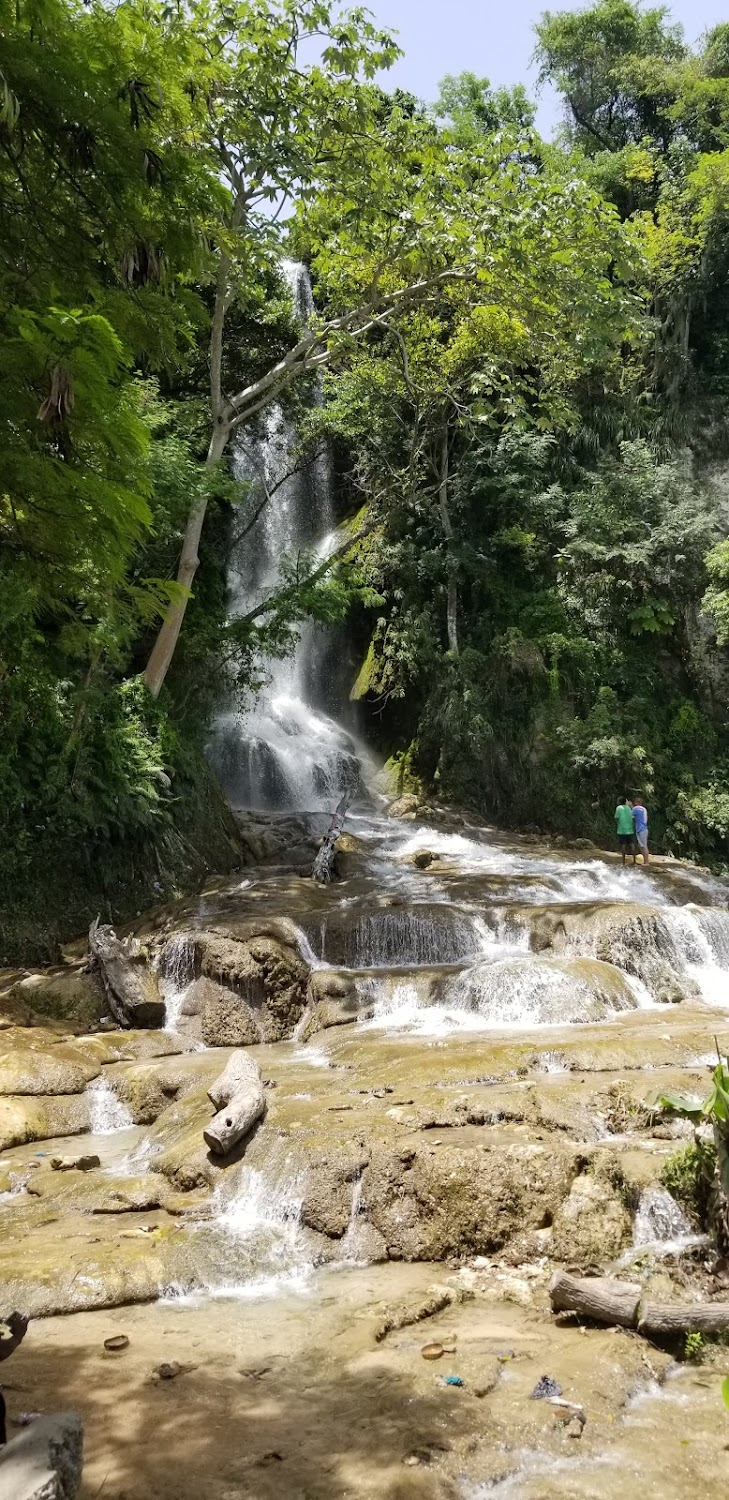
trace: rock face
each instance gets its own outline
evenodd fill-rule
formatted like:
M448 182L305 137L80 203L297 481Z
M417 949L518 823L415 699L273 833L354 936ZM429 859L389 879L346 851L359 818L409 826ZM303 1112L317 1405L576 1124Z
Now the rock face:
M299 1034L301 1040L305 1041L325 1028L355 1023L365 1009L355 983L350 975L334 973L326 970L313 970L310 977L308 991L308 1010Z
M80 1418L71 1412L60 1415L40 1418L14 1439L0 1453L0 1500L75 1500L80 1492L83 1457L83 1433Z
M569 953L579 952L613 965L643 982L655 1000L662 1003L694 998L697 993L696 985L688 975L678 978L683 966L668 924L657 909L635 903L601 903L593 905L559 905L527 913L532 950L540 952Z
M574 1156L566 1147L529 1145L479 1152L477 1163L471 1150L418 1151L410 1162L375 1152L364 1178L363 1195L367 1218L383 1236L390 1258L439 1261L453 1255L488 1253L501 1247L519 1230L540 1228L553 1216L568 1191L574 1171Z
M173 940L178 945L184 940L189 951L193 974L197 977L184 1001L185 1012L201 1015L201 1037L208 1046L237 1046L281 1040L291 1036L306 1007L309 969L294 947L282 940L283 935L295 937L293 926L281 923L276 925L281 936L253 933L242 938L215 931L186 934Z
M87 1095L73 1095L25 1097L15 1096L0 1099L0 1150L29 1142L46 1140L53 1137L79 1134L89 1130L89 1108Z
M616 1256L631 1239L631 1218L619 1195L608 1183L586 1173L576 1178L566 1199L555 1216L553 1232L553 1252L556 1258L585 1267L603 1264Z
M412 793L406 793L401 796L391 803L387 810L388 816L399 819L407 819L416 814L420 806L420 798L416 795Z

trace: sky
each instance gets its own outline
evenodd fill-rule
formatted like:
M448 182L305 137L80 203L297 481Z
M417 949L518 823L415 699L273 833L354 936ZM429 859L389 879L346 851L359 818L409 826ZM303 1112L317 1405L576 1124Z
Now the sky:
M386 88L399 86L429 103L437 96L439 80L446 74L470 71L489 78L494 86L522 82L535 91L535 71L530 61L534 46L533 25L544 9L581 8L562 0L472 0L364 0L381 25L399 31L399 44L406 54L381 80ZM682 24L687 41L694 43L707 28L728 17L727 0L677 0L668 6L671 21ZM552 92L543 91L536 123L545 135L550 135L560 118L559 103Z

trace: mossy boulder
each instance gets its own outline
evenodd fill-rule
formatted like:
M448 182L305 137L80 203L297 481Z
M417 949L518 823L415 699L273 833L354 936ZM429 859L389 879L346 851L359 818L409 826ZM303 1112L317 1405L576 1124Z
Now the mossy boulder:
M375 1150L363 1178L362 1213L383 1235L390 1258L409 1260L442 1260L454 1255L483 1254L502 1248L514 1234L549 1224L568 1193L575 1171L573 1152L567 1147L555 1143L514 1145L495 1148L421 1147L404 1156Z
M10 1033L0 1040L0 1096L17 1095L70 1095L82 1093L89 1082L100 1073L100 1063L95 1059L85 1057L80 1049L62 1045L53 1047L48 1051L10 1043Z
M615 1258L631 1239L631 1216L618 1190L604 1177L586 1172L576 1178L567 1197L554 1217L552 1245L552 1253L557 1260L585 1268L592 1266L603 1266Z
M95 974L87 972L78 966L62 966L32 973L21 978L0 997L0 1012L5 1001L25 1007L36 1016L66 1023L75 1029L81 1030L95 1025L108 1010L101 982Z
M211 1046L244 1045L254 1041L278 1041L291 1036L306 1007L309 967L301 958L295 947L249 924L239 924L246 935L243 939L214 929L178 935L173 939L177 952L183 940L189 953L190 979L208 979L215 987L202 991L202 1037ZM275 924L280 934L295 935L293 924Z
M86 1094L70 1094L53 1097L49 1096L27 1097L16 1096L0 1098L0 1150L30 1142L47 1140L56 1137L83 1133L89 1130L89 1113L88 1098Z

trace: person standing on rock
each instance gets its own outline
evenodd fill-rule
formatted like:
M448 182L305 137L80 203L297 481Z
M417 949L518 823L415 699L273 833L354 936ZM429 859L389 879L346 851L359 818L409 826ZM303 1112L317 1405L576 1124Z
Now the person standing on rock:
M619 800L614 815L616 822L618 840L621 852L623 866L625 866L627 854L632 852L633 864L636 865L636 854L634 842L635 830L634 826L633 809L628 799L624 797Z
M644 867L648 865L650 859L648 845L648 814L639 794L633 801L632 813L636 839L642 855Z

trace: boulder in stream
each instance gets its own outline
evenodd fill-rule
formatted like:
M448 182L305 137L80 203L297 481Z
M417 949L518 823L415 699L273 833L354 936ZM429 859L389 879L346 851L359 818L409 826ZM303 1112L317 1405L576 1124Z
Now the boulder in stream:
M258 1041L278 1041L291 1036L306 1007L309 968L294 948L277 937L252 932L243 939L214 929L175 936L171 941L178 950L183 938L189 950L190 981L197 977L211 981L211 986L195 993L192 1003L202 1002L202 1039L210 1046L246 1045Z

